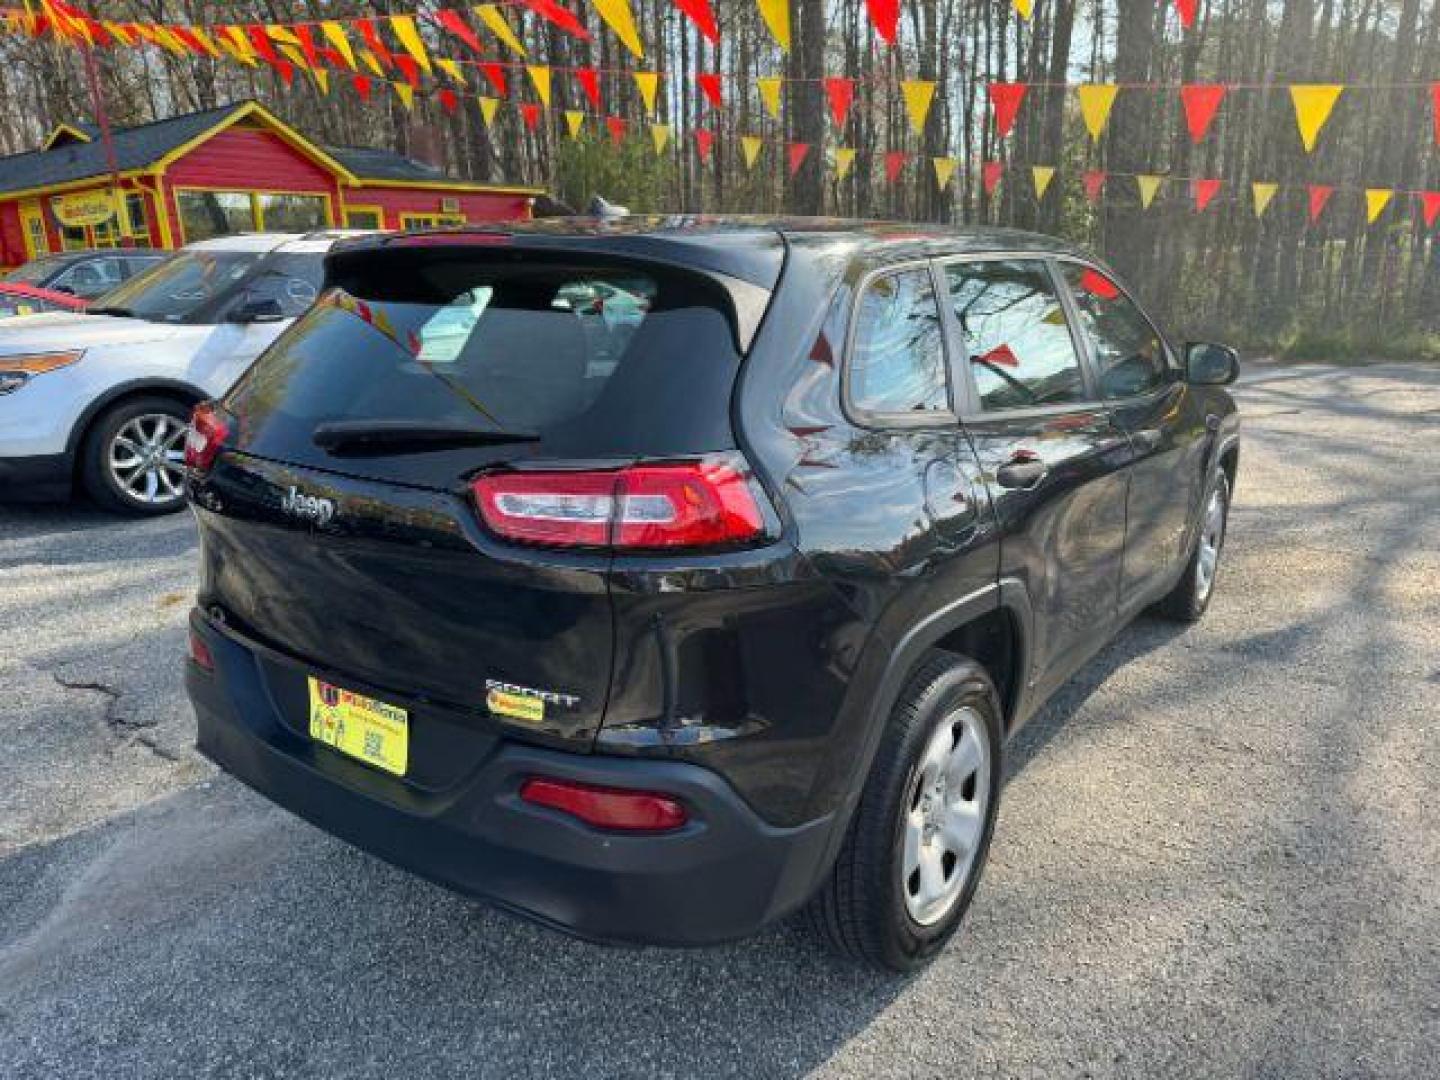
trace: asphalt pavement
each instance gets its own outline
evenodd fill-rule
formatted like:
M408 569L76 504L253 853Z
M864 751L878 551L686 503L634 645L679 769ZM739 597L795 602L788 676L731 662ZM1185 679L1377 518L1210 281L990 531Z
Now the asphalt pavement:
M827 957L797 923L737 945L701 951L615 950L575 942L451 895L362 854L279 811L197 759L179 675L195 542L189 517L124 524L82 507L0 508L0 1076L11 1077L903 1076L1426 1077L1440 1075L1440 429L1440 367L1394 365L1355 369L1297 369L1252 375L1238 392L1245 421L1240 480L1215 603L1197 627L1139 619L1079 674L1012 744L992 860L962 934L931 969L911 979L887 978Z

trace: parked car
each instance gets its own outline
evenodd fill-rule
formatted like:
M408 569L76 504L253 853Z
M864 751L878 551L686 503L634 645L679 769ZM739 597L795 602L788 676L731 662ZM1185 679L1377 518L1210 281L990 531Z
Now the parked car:
M326 261L330 292L219 401L198 407L186 455L202 558L186 676L202 753L273 800L339 836L436 881L591 939L700 944L743 936L801 906L841 951L888 969L919 967L950 939L973 896L992 839L1006 742L1059 686L1140 610L1197 620L1211 602L1238 458L1234 351L1202 343L1175 350L1110 271L1079 249L1026 233L834 223L638 219L378 239L335 250ZM648 301L611 329L626 345L607 371L590 365L594 329L558 299L614 282ZM469 310L469 338L443 365L419 358L428 325L452 325L455 306Z
M65 312L83 311L89 302L75 296L27 285L0 280L0 319L7 319L16 316L58 311Z
M113 289L133 277L153 267L170 256L170 252L145 248L117 248L60 253L42 256L12 271L2 280L6 283L28 285L91 300Z
M247 366L316 298L323 277L322 256L344 233L325 232L308 234L253 234L199 242L100 298L83 314L40 314L7 320L0 329L0 497L39 499L69 496L75 480L98 504L118 512L144 515L178 511L183 505L183 447L190 411L197 402L224 393Z

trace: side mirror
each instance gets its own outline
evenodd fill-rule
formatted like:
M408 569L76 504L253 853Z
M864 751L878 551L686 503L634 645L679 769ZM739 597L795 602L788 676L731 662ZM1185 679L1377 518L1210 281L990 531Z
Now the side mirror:
M1239 376L1239 357L1237 351L1227 346L1209 343L1191 343L1186 346L1186 379L1190 384L1205 386L1221 386L1233 383Z
M282 321L285 317L279 301L273 298L246 300L230 312L225 321L238 324L269 323Z
M50 287L52 291L68 295L75 295L75 290L73 286L69 284L58 284Z

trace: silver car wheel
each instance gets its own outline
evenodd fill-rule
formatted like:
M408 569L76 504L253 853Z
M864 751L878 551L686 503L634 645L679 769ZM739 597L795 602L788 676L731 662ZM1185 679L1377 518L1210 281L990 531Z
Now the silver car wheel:
M1225 495L1223 487L1217 486L1211 494L1202 524L1199 542L1196 575L1196 598L1202 604L1207 600L1213 588L1225 527Z
M182 420L166 413L147 413L132 418L119 428L111 442L107 459L109 473L120 491L134 502L149 506L161 506L176 502L183 497L184 471L184 443L188 429Z
M992 748L984 718L967 706L948 715L935 730L919 762L905 806L905 818L902 828L901 886L908 914L918 925L929 926L941 921L955 906L973 872L989 809Z

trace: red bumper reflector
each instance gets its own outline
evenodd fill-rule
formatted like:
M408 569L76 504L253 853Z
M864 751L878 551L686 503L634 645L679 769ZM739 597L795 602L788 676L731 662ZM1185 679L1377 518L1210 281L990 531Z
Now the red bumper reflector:
M686 823L688 816L683 804L668 796L652 792L603 787L550 778L532 777L522 783L520 793L521 801L565 812L596 828L630 831L665 831L677 829Z
M204 670L213 672L215 668L213 656L209 647L206 643L195 631L191 629L188 640L188 653L191 660Z

